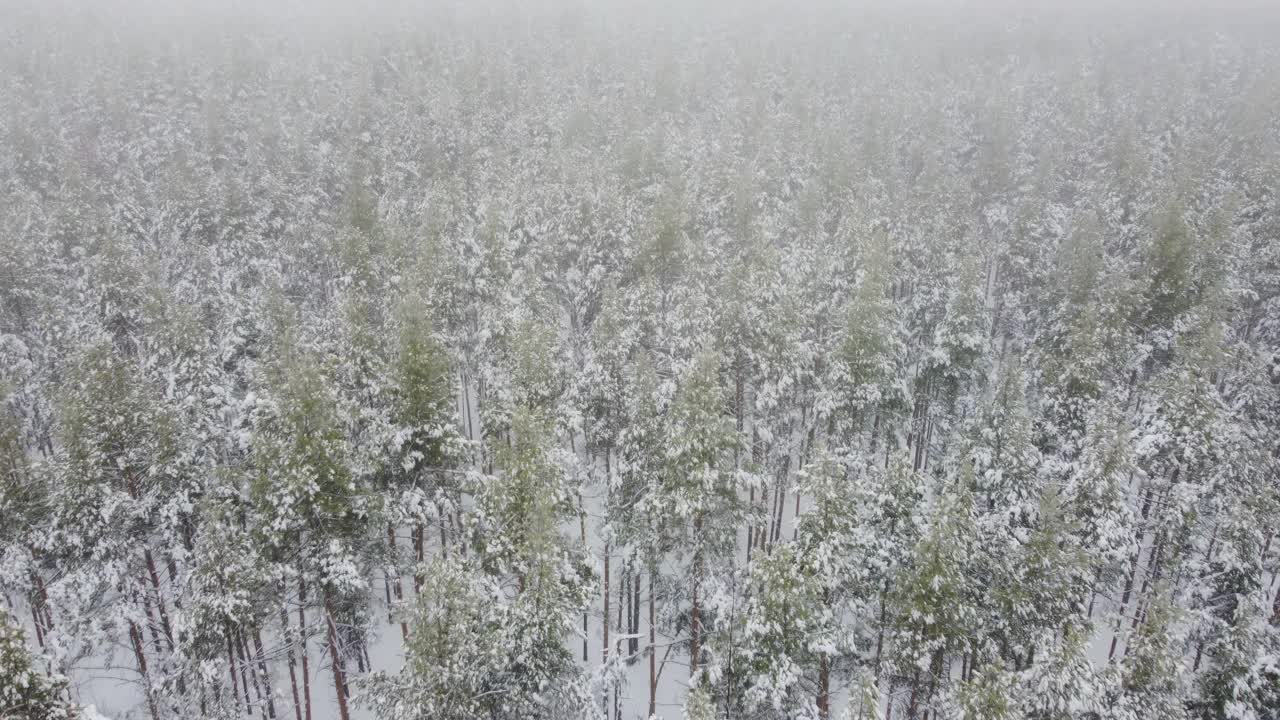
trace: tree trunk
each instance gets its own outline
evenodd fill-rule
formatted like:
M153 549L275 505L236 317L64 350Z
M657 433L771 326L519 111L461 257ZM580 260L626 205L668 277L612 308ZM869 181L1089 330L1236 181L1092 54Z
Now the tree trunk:
M305 720L312 720L312 709L310 687L309 658L307 648L307 626L305 616L306 586L304 581L300 578L299 583L300 592L299 597L298 617L300 630L299 644L301 659Z
M691 685L697 686L700 655L701 627L701 612L699 594L702 575L702 551L700 546L702 525L703 520L700 513L695 519L695 538L696 548L694 554L694 560L690 620L690 646L689 661Z
M34 593L30 593L29 603L39 648L43 649L45 645L44 641L43 624L38 603L35 598Z
M632 613L629 631L630 636L629 643L629 654L633 656L637 654L639 650L639 637L641 598L641 574L637 571L634 576L633 587Z
M236 662L230 628L228 624L226 631L228 666L233 685L233 696L238 712L239 710L239 704L240 688L236 673ZM246 712L250 711L248 705L249 699L246 693Z
M37 630L42 636L47 634L54 626L51 605L48 600L47 590L42 578L37 570L33 568L31 574L34 588L32 608L33 615L36 621ZM32 552L34 557L35 552L33 548Z
M423 582L423 577L421 573L421 566L424 561L424 526L419 522L416 526L413 535L413 539L415 546L416 561L414 574L415 594L421 594Z
M887 607L886 598L890 589L890 581L886 580L880 595L880 611L875 654L874 661L874 687L879 690L880 672L883 649L883 644L887 619Z
M261 676L267 699L268 716L273 720L276 718L276 712L274 704L274 695L265 659L260 629L255 628L253 639L258 671Z
M584 609L582 617L583 639L583 647L582 651L583 663L588 662L589 656L589 619L587 609ZM578 493L579 518L580 526L580 536L583 547L587 546L585 511L581 493ZM606 583L605 594L607 603L607 566L608 560L606 547L605 565Z
M303 720L303 714L297 678L296 659L293 644L293 635L287 611L282 605L281 610L281 617L283 637L283 642L286 648L287 663L289 671L291 691L295 713L295 720Z
M239 641L239 629L233 631L232 636L232 646L233 650L236 654L236 663L240 676L240 682L245 698L246 710L247 714L252 714L254 705L253 699L250 694L250 690L249 677L246 672L246 665L242 647Z
M1108 660L1114 659L1120 632L1123 622L1123 616L1131 596L1140 558L1142 539L1145 531L1143 527L1148 517L1152 503L1153 489L1148 484L1143 493L1143 502L1140 513L1140 521L1135 540L1135 548L1130 557L1130 570L1127 575L1108 654Z
M1147 571L1144 575L1142 585L1138 595L1139 601L1146 597L1148 591L1154 582L1158 582L1160 574L1160 567L1163 555L1163 548L1165 541L1165 535L1163 530L1156 535L1148 554L1148 566ZM1141 611L1135 613L1131 623L1131 628L1136 630L1145 614L1145 608Z
M162 653L163 649L160 630L152 612L150 595L144 587L141 593L141 599L145 615L147 619L146 626L150 631L156 652ZM135 600L137 599L137 595L135 595Z
M609 544L607 541L604 547L603 570L603 604L602 627L603 631L602 652L602 665L608 665L609 657L610 604L610 567ZM607 704L608 692L607 686L604 692L604 703L605 718L609 717Z
M656 562L651 562L649 572L649 584L650 592L648 606L649 638L648 650L649 654L649 698L648 717L653 718L656 714L656 690L657 686L656 655Z
M778 542L782 537L782 511L786 510L787 502L787 488L786 484L787 472L786 466L783 466L781 473L778 477L778 488L773 492L774 504L773 529L773 536L769 538L769 542L774 543ZM790 459L786 463L790 465Z
M446 523L451 521L451 515L444 509L442 504L437 506L438 519L440 532L441 550L442 558L446 560L448 559L449 538Z
M146 659L142 635L134 621L129 621L130 635L139 671L142 676L150 714L153 720L159 720L159 712L152 689Z
M394 622L393 613L393 604L390 577L390 572L385 568L383 569L384 583L384 596L387 609L387 621L389 624Z
M907 717L911 720L915 720L918 716L918 706L919 670L916 670L912 679L912 685L907 708Z
M160 584L160 580L152 554L149 548L144 548L144 558L156 600L162 628L170 651L174 649L173 635Z
M820 720L828 720L830 713L830 665L829 660L825 655L820 658L819 671L819 688L816 701L818 713Z
M329 652L338 706L340 720L350 720L349 712L347 704L347 688L338 649L336 623L334 619L332 601L327 588L322 591L326 618Z
M624 632L623 623L623 617L624 599L628 601L631 595L628 587L630 574L624 567L623 581L618 583L619 590L617 616L617 639L615 639L615 656L622 657L623 648L621 638ZM618 687L615 683L613 690L613 713L615 717L620 715L620 700Z
M395 601L398 606L403 603L403 586L399 571L397 546L395 530L392 524L388 523L387 530L388 543L392 558L392 563L395 574L394 582L392 586L394 594ZM407 623L402 619L399 623L402 635L402 641L407 642L408 634L407 627Z
M258 700L259 712L265 719L267 710L262 706L263 694L257 673L251 667L247 645L243 629L238 629L236 648L239 658L242 676L242 681L246 687L246 694L249 681L246 677L251 678L255 696Z

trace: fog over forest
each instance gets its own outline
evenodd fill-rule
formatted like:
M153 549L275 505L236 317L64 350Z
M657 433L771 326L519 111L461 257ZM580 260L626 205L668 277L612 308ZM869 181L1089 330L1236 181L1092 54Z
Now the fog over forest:
M1267 2L786 2L210 0L0 0L0 720L1280 720L1280 157L1280 9Z

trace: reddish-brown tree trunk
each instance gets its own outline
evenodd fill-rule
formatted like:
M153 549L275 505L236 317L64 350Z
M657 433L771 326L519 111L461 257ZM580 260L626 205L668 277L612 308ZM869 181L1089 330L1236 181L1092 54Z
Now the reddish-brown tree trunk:
M276 717L276 712L274 704L274 695L266 663L260 629L255 628L253 638L258 671L261 676L264 687L267 700L268 716L274 720Z
M295 720L303 720L301 700L297 679L297 665L293 642L293 635L287 611L282 605L280 615L282 624L283 640L286 650L287 663L289 671L291 691L295 712Z
M33 611L37 619L37 625L42 626L44 635L54 628L51 605L48 600L48 594L43 580L38 571L33 569L31 574L35 591L34 595L36 601L33 605Z
M238 654L242 676L241 679L246 688L246 698L249 682L247 678L251 678L254 691L254 695L257 699L260 714L265 718L265 709L262 704L263 696L262 689L256 672L250 667L249 656L243 630L237 630L237 638L236 649Z
M159 577L152 553L149 548L144 548L144 557L150 579L155 595L162 628L170 650L174 649L173 635L166 607L164 601Z
M819 717L822 720L827 720L830 715L830 666L828 658L825 655L820 658L819 675L819 689L816 701Z
M233 683L233 695L238 712L239 704L240 688L236 673L236 662L230 628L227 625L226 632L226 640L229 672ZM246 694L246 703L250 702ZM245 711L248 711L248 706Z
M154 720L159 720L159 714L151 684L145 655L144 642L142 635L135 622L129 621L130 635L139 671L142 676L150 714Z
M328 636L328 644L338 706L340 720L350 720L349 712L347 704L347 688L338 649L336 625L333 614L332 601L326 589L323 594Z

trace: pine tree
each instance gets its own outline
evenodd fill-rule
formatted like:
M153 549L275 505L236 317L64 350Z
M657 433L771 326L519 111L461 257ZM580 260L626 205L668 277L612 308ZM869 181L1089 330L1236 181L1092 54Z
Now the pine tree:
M719 375L719 360L713 354L703 353L696 358L672 403L659 485L645 499L647 513L654 517L662 545L674 544L688 590L688 613L687 628L691 675L697 682L708 618L704 616L705 588L713 568L729 556L733 549L740 512L735 477L728 470L732 451L737 441L731 418L726 411Z
M66 678L46 674L39 668L39 659L27 649L22 631L15 625L6 610L0 608L0 674L4 679L0 684L0 717L16 720L71 720L79 717L79 710L65 698L68 692Z

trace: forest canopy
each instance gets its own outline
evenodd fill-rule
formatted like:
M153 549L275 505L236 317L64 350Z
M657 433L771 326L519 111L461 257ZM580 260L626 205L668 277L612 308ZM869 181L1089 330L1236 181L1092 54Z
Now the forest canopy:
M1280 242L1280 13L1249 7L963 4L497 3L89 3L0 1L0 612L0 718L525 719L1278 720L1280 714Z

